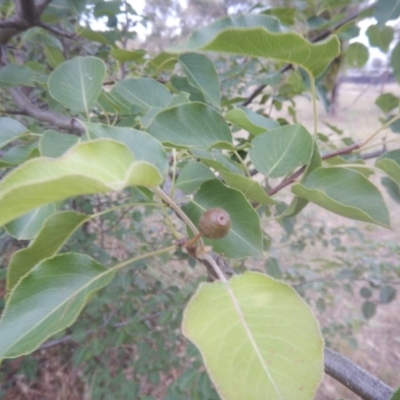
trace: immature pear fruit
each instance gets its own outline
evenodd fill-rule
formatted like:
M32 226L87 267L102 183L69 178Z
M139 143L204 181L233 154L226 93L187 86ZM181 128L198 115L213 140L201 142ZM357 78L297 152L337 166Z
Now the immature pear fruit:
M218 239L226 236L230 228L231 224L231 220L229 215L224 209L220 208L213 208L206 211L201 217L199 221L198 228L201 235L206 238L213 239Z

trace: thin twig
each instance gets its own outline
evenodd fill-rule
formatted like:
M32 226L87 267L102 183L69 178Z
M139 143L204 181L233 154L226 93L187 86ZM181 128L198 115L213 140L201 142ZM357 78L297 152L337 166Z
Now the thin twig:
M328 348L325 348L324 353L324 358L325 372L337 381L341 383L364 400L389 400L393 393L393 389L377 378L373 376L347 358Z

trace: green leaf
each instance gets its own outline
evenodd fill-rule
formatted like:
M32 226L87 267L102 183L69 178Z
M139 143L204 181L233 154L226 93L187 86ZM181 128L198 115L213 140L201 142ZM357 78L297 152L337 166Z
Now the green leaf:
M0 117L0 148L5 146L14 140L28 132L27 128L19 122L11 118L5 117Z
M168 71L174 69L175 65L177 62L177 56L174 54L165 52L161 52L156 56L153 59L149 60L147 65L152 68L155 72L156 76L159 72L164 71Z
M302 125L296 124L294 125L288 125L274 129L258 136L251 142L252 146L249 152L250 158L257 170L271 178L281 177L292 171L298 167L307 164L312 155L314 143L312 137Z
M267 274L274 278L278 280L282 280L283 276L283 274L278 261L276 258L268 258L268 259L265 264L265 270Z
M65 153L69 148L78 143L80 139L78 136L62 133L52 130L46 130L43 134L40 140L39 145L40 152L42 156L49 157L58 157Z
M242 192L248 200L252 201L256 201L258 203L266 205L274 205L278 203L265 193L265 191L258 182L248 177L241 175L225 171L221 171L221 175L225 181L227 185Z
M391 93L384 93L379 96L375 101L375 103L384 113L388 113L399 106L400 102L400 98L396 96Z
M91 139L96 138L109 138L124 143L129 148L136 158L138 160L146 161L156 167L163 176L166 172L168 167L168 160L167 155L161 143L150 135L148 133L131 128L125 127L118 127L101 124L91 123L83 123L88 131L88 135Z
M96 57L77 57L71 60L65 62L55 69L49 76L48 87L50 95L66 107L74 111L88 113L90 109L94 106L101 92L103 80L106 74L106 68L104 62Z
M39 206L78 195L121 190L126 187L134 185L152 187L158 186L163 180L162 176L156 168L147 162L135 159L133 155L125 145L108 139L103 139L77 144L59 158L50 158L40 157L29 161L13 171L0 182L0 226L14 219Z
M7 274L7 290L10 291L24 275L28 273L40 260L51 257L56 254L59 249L79 226L88 219L87 215L73 211L65 211L50 216L44 223L34 240L30 242L29 247L17 251L13 254L8 267Z
M0 322L0 359L17 357L32 352L51 336L69 326L74 322L86 303L90 295L109 284L115 274L114 270L106 268L88 256L77 254L63 254L43 261L34 268L19 283L10 294Z
M218 207L222 208L229 213L231 220L231 228L228 234L224 238L216 240L204 239L205 244L212 246L214 251L223 255L229 258L243 258L249 256L262 257L262 232L260 226L260 220L258 214L248 202L242 193L234 189L227 188L219 180L215 179L204 183L194 196L193 200L182 208L184 211L194 223L197 226L201 215L207 210L211 208Z
M264 11L265 14L274 16L278 18L282 24L290 26L295 24L295 18L297 10L296 8L284 7L275 7Z
M36 157L40 155L37 146L36 142L26 145L20 145L12 147L0 158L0 168L5 168L17 165L28 159Z
M185 77L172 76L170 80L170 82L173 86L175 88L180 92L188 93L189 95L190 101L195 102L201 102L205 103L206 101L201 91L197 88L190 85L188 79Z
M381 287L379 295L381 305L382 304L387 304L394 300L396 296L396 290L394 287L390 286L384 286L382 287Z
M176 184L176 188L180 189L183 192L188 194L194 192L205 182L212 179L215 179L215 175L211 171L210 169L203 164L198 162L193 162L187 164L180 172Z
M346 50L345 57L346 55L346 61L349 66L356 68L360 68L364 66L368 60L369 56L369 52L367 47L364 44L356 42L357 43L351 43Z
M96 31L83 27L79 26L76 30L76 34L90 41L92 41L100 43L104 45L109 45L111 44L107 37L100 31Z
M237 163L233 161L222 153L219 149L213 149L209 151L202 149L193 149L192 152L194 156L200 159L203 163L220 172L225 171L241 174L243 174L243 170L241 166Z
M385 26L386 22L400 17L400 0L380 0L374 4L374 15L380 26Z
M255 136L265 132L279 127L279 123L274 120L265 117L247 108L237 108L231 110L227 112L226 116L226 120L246 130L250 133Z
M115 15L120 13L121 11L121 7L122 3L121 2L117 0L118 1L105 1L97 2L94 9L94 15L97 19L98 18L102 16L115 16Z
M393 73L398 83L399 81L400 83L400 42L398 42L395 47L392 51L390 59L390 64L393 70Z
M369 319L373 317L375 315L376 311L376 304L368 300L367 300L363 302L362 307L362 313L365 319Z
M146 51L141 49L139 50L132 51L123 49L113 48L110 53L110 55L120 62L125 62L129 61L142 62L144 61L144 56L146 55Z
M315 77L320 75L330 63L340 52L339 42L336 36L330 36L327 40L316 43L311 43L298 34L293 32L280 33L279 23L274 18L263 15L253 15L249 14L236 17L226 17L194 33L184 48L179 50L200 50L222 52L241 56L270 58L284 62L298 65L306 70Z
M255 400L259 399L278 400L286 399L307 400L314 398L314 393L323 376L323 341L317 321L309 307L291 287L259 273L248 272L232 278L227 282L202 283L184 311L182 326L183 333L199 348L208 372L222 399L237 400Z
M45 46L44 49L44 53L49 64L52 68L56 68L65 61L64 55L63 54L59 48L54 46Z
M221 115L211 107L205 104L199 103L190 103L188 104L183 104L164 110L157 114L147 130L151 134L160 141L178 146L187 147L207 148L221 144L231 148L232 138L231 133L227 124Z
M224 17L217 20L211 24L197 30L192 34L184 48L199 48L205 46L210 42L222 31L228 28L252 28L256 26L264 27L266 29L272 32L281 32L281 27L278 20L272 17L260 14L242 14L242 15L231 17Z
M298 196L302 197L332 212L348 218L378 224L389 228L390 223L388 211L381 194L377 188L366 178L358 172L348 169L340 167L331 167L329 168L318 168L313 171L306 177L302 183L295 184L292 188L292 192Z
M398 184L388 177L383 177L381 180L381 184L385 187L387 191L390 196L396 203L400 204L400 188Z
M384 26L381 28L376 24L374 25L370 25L366 31L366 34L369 40L370 46L374 47L378 47L382 52L386 53L389 49L390 44L393 39L394 35L394 29L389 26Z
M33 238L38 232L41 228L44 222L48 217L56 212L56 205L53 203L51 203L46 205L39 207L16 219L5 225L5 228L8 234L9 234L18 240L29 240Z
M391 178L398 184L400 185L400 149L398 150L394 150L386 153L379 157L375 163L376 166L384 171Z
M34 86L34 79L33 81L34 73L30 68L26 66L14 64L9 64L4 66L0 70L0 87L26 86Z
M133 79L128 79L116 82L117 83L111 92L113 96L118 95L125 99L129 103L132 105L136 105L146 110L147 110L153 107L164 107L170 103L172 99L172 96L168 89L162 84L150 78L135 78Z
M203 95L206 101L217 108L220 108L220 84L218 75L215 67L211 60L204 55L196 53L186 53L179 56L178 60L182 66L190 84L191 85L199 89Z

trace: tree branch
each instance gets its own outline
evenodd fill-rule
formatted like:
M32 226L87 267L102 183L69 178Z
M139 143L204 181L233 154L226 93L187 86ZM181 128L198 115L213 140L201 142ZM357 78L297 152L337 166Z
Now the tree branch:
M32 117L40 121L47 122L59 128L67 131L73 133L83 134L85 130L84 126L77 120L50 110L44 110L40 108L31 102L24 94L19 88L9 88L8 91L22 114Z
M296 180L305 170L307 166L302 166L299 170L295 172L275 187L267 191L267 195L271 196L278 192L285 187L292 183L296 181ZM359 143L355 143L345 148L329 153L321 156L322 160L328 159L337 156L351 153L353 151L360 148L361 144Z
M41 15L51 1L52 0L43 0L35 4L35 0L16 0L15 7L16 12L15 15L6 20L0 22L0 45L5 45L14 36L33 27L37 26L47 30L56 35L63 36L73 40L76 36L62 31L47 24L41 21Z
M330 376L359 396L364 400L389 400L393 393L393 390L383 382L352 362L347 358L328 348L325 348L324 352L325 362L324 360L325 372Z

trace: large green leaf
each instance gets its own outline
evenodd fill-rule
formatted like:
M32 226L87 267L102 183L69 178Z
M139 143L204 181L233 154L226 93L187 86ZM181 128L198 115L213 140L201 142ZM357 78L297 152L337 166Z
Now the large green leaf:
M274 120L265 117L247 108L236 108L229 111L226 115L226 120L248 131L253 135L258 135L265 132L275 128L279 128L279 123Z
M55 69L50 75L48 83L49 94L55 99L71 110L79 112L82 111L88 113L97 100L101 92L103 80L106 74L106 68L104 62L96 57L77 57L71 60L65 62Z
M146 110L153 107L164 107L170 103L172 99L172 96L168 89L163 85L155 80L147 78L137 78L133 79L128 79L117 82L112 91L113 96L119 95L125 99L129 104L136 105Z
M101 124L91 123L83 123L86 128L90 139L97 138L110 138L123 143L129 148L136 158L138 160L146 161L157 167L161 174L165 174L168 167L168 162L167 155L161 143L149 134L148 133L127 127L118 127Z
M9 234L19 240L29 240L33 238L38 232L41 228L44 222L48 217L56 212L56 204L51 203L43 206L39 207L16 219L5 225L5 228Z
M77 144L58 158L52 158L40 157L29 161L11 172L0 184L0 226L39 206L78 195L121 190L126 187L134 185L152 187L158 186L164 179L155 166L145 161L137 160L129 149L123 144L110 139L101 139Z
M220 104L220 84L218 75L215 67L211 60L204 55L196 53L186 53L179 56L179 61L182 66L190 84L200 90L207 102L216 107L219 108Z
M228 234L224 238L216 240L204 239L205 243L212 246L215 251L229 258L243 258L249 256L254 256L258 257L262 256L262 234L259 216L240 191L225 187L219 180L215 179L204 183L196 193L192 201L183 207L184 211L196 225L204 211L214 207L219 207L224 209L229 213L231 220L231 228Z
M298 167L308 163L312 155L314 144L312 136L309 133L302 125L296 124L294 125L288 125L274 129L268 132L255 137L251 144L252 146L249 152L250 158L257 170L273 178L284 176Z
M309 400L313 398L316 389L323 376L323 340L317 321L308 305L304 301L290 286L259 273L249 272L242 275L233 277L227 282L203 283L189 302L184 313L182 327L183 332L199 349L203 357L206 368L221 398L225 400L293 400Z
M24 134L28 132L27 128L19 122L11 118L5 117L0 117L0 148L6 145Z
M48 218L43 225L40 231L35 238L29 245L29 247L16 251L12 256L7 271L7 290L11 290L16 285L20 278L30 271L38 262L55 254L65 242L80 225L88 219L87 215L73 211L64 211L53 215Z
M221 115L211 107L205 104L199 103L190 103L188 104L182 104L165 110L157 114L147 130L151 134L160 141L183 147L206 148L218 145L224 145L231 148L232 138L231 133L227 124Z
M243 15L245 16L223 19L194 33L183 50L199 50L224 52L241 56L271 58L276 60L299 65L315 77L320 75L330 63L340 52L340 45L336 36L331 36L322 42L311 43L298 34L293 32L280 33L278 23L274 18L266 16Z
M376 166L384 171L396 182L400 185L400 150L394 150L385 154L378 158L376 162Z
M302 183L295 184L292 188L293 193L314 203L332 212L351 219L374 223L387 227L390 225L389 214L381 194L377 188L364 176L358 172L350 169L339 167L331 167L329 168L318 168L313 171L306 177Z
M109 284L115 274L114 270L106 268L88 256L77 254L63 254L43 261L39 264L27 275L23 278L10 294L0 322L0 360L6 358L14 358L32 352L49 337L71 325L76 319L86 303L91 294Z

